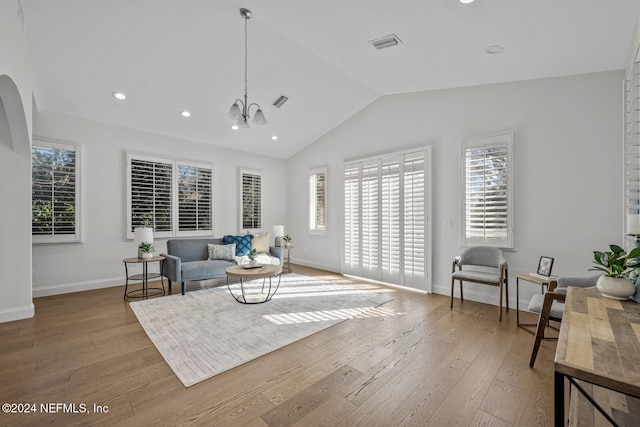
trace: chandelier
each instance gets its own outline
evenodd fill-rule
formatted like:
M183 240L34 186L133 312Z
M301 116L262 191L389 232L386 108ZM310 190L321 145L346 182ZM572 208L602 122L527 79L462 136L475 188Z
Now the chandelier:
M235 100L227 116L237 122L231 126L233 130L240 128L250 128L248 121L250 117L250 108L254 106L257 107L253 121L254 124L259 125L263 125L267 123L266 119L263 112L257 103L248 104L247 79L247 54L248 50L247 43L247 22L252 16L252 12L245 8L241 8L240 11L241 16L245 19L245 54L244 69L245 73L244 88L244 101L240 99Z

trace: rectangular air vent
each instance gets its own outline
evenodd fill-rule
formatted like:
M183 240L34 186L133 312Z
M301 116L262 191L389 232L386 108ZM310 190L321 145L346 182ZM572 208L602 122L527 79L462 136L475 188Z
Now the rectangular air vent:
M372 40L368 41L377 49L381 49L395 46L402 42L397 35L393 34L387 36Z
M281 95L272 102L272 105L276 106L274 107L280 108L287 102L289 98L285 95Z

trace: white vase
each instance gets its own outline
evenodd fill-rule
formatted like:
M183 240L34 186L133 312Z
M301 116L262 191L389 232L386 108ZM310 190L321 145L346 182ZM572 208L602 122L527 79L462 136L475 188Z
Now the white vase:
M597 280L597 284L596 286L603 296L613 299L620 300L625 300L634 294L636 290L629 278L615 278L606 276L602 276Z
M257 260L253 259L251 260L250 260L249 264L251 264L249 265L253 267L256 266L258 264Z
M151 259L153 256L153 254L149 252L143 252L142 254L142 258L146 260Z

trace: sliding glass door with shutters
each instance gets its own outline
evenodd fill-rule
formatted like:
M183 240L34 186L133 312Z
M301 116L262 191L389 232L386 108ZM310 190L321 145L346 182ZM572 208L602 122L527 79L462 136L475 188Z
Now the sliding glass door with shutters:
M429 291L431 290L430 265L431 238L430 233L430 147L415 151L395 153L381 157L358 160L346 163L344 167L344 252L342 268L344 274L349 274Z

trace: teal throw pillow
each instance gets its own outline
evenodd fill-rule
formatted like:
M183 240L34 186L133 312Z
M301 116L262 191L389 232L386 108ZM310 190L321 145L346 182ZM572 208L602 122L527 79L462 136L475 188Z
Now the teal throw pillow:
M229 244L236 243L235 254L237 256L244 256L248 255L251 250L251 242L254 236L250 235L227 235L223 237L223 244Z

